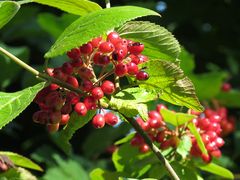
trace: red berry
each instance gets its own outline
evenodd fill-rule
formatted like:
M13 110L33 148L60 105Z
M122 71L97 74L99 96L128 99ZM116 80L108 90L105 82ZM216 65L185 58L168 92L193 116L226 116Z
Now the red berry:
M141 146L140 144L139 151L142 153L147 153L150 149L148 145L146 144L142 144Z
M168 149L171 145L172 144L171 139L166 139L168 140L163 141L160 146L161 149L163 150Z
M81 86L83 90L87 92L91 91L93 87L93 83L91 81L87 80L83 80L82 82L82 86Z
M106 94L110 94L109 95L113 93L114 93L115 89L115 85L110 81L106 80L105 82L104 80L101 86L102 91Z
M167 107L163 104L158 104L156 108L157 112L159 112L160 114L161 109L167 109Z
M93 48L95 48L99 47L99 45L102 39L102 37L98 37L96 38L95 38L90 42Z
M67 73L65 74L71 75L73 72L73 68L71 64L72 63L67 62L63 64L62 67L62 72Z
M206 163L209 163L211 160L212 159L211 156L210 156L207 154L202 154L201 156L202 160Z
M96 52L93 57L93 60L94 64L99 65L100 64L100 60L102 56L102 53L100 52Z
M104 94L101 88L100 87L96 87L92 89L91 92L91 93L94 98L94 99L98 100L102 98L104 95Z
M126 64L120 63L116 65L115 68L115 73L116 75L121 77L127 74L128 69Z
M75 60L80 58L81 57L81 53L79 48L75 48L71 50L72 51L67 52L67 56L72 59Z
M55 70L52 68L47 68L45 71L48 75L52 77L54 75L53 71Z
M224 145L224 141L221 137L217 137L215 140L216 146L219 148L223 146Z
M68 92L66 95L66 101L72 104L75 104L79 102L80 96L77 94L73 92Z
M131 54L133 54L137 55L141 53L144 49L144 45L138 42L136 42L128 46L128 49Z
M144 141L142 137L138 134L135 134L135 135L131 141L131 145L134 146L139 146L144 143Z
M45 97L45 102L48 107L58 110L62 108L64 100L62 98L59 92L58 91L54 91L50 93Z
M66 81L68 76L66 75L68 74L63 73L61 69L55 68L57 69L54 69L53 73L53 77L62 81Z
M144 71L139 71L136 75L136 79L139 80L147 80L149 77L148 73Z
M118 117L114 114L110 112L109 112L104 115L105 121L107 124L113 126L117 124L118 122Z
M145 56L141 54L138 55L139 60L139 64L143 63L148 61L148 58Z
M68 77L66 81L66 82L76 88L80 87L79 86L78 80L73 76L68 76Z
M221 90L225 92L229 92L232 88L231 84L226 82L222 84Z
M94 97L90 96L86 96L88 97L85 97L83 102L85 105L87 109L87 110L91 110L96 109L96 99L95 101Z
M83 60L80 58L77 59L72 61L71 63L72 67L78 68L82 66L83 64Z
M86 43L88 44L83 44L80 48L81 53L84 54L88 55L88 54L92 53L93 49L92 44L90 43Z
M103 128L105 124L105 120L103 115L102 114L99 114L95 115L92 121L93 126L96 128Z
M158 132L158 133L156 137L156 141L159 143L162 143L164 141L166 133L165 135L165 131L162 131Z
M114 44L118 42L120 38L118 33L116 32L113 32L109 33L107 37L107 41L109 41Z
M87 113L87 109L84 103L80 102L76 104L74 108L75 112L79 115L81 116L85 116Z
M70 115L68 114L62 114L61 121L60 120L60 125L64 125L67 124L70 118Z
M109 53L113 51L114 49L114 45L110 42L102 42L99 47L99 51L101 51L103 53Z
M138 71L138 67L135 63L131 62L127 64L128 72L129 75L133 75L137 74L139 70Z
M127 53L127 51L125 51L122 49L119 49L115 50L112 54L112 58L116 61L120 62L126 57Z
M33 121L40 124L46 124L48 122L49 118L49 113L47 111L41 110L36 112L33 114Z
M218 149L216 150L215 150L210 153L211 155L212 156L218 158L220 158L222 154L220 150Z
M103 55L99 57L98 64L103 65L103 66L109 64L110 62L110 57L105 55Z
M61 113L66 114L67 114L71 113L72 109L72 106L70 102L66 102L68 103L65 103L61 109Z
M153 119L151 118L148 120L149 122L150 127L155 129L160 128L163 124L163 122L162 121L158 119Z
M149 118L161 120L159 121L162 121L162 116L159 114L161 113L157 113L159 112L152 110L154 111L149 111L148 114Z

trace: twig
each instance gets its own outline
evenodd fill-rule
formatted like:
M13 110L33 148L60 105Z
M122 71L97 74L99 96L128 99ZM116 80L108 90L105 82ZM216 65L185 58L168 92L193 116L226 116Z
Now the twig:
M162 163L166 169L169 173L172 178L172 179L176 180L180 180L178 176L168 161L162 154L157 146L153 143L149 137L143 130L139 125L134 119L125 117L128 121L141 136L149 147L150 147L153 152Z

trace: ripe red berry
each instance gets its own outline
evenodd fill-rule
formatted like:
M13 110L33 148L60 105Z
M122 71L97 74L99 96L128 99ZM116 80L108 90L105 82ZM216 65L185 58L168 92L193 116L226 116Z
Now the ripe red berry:
M225 92L229 92L232 88L231 84L226 82L222 84L221 90Z
M144 45L138 42L136 42L128 46L128 49L131 54L133 54L137 55L141 53L144 49Z
M150 127L155 129L159 128L163 125L162 121L158 119L153 119L151 118L148 120L149 122Z
M102 39L102 37L98 37L96 38L95 38L90 42L93 48L95 48L99 47L99 45Z
M126 57L127 53L128 52L121 49L118 49L116 50L112 53L112 58L116 61L120 62Z
M161 109L167 109L167 107L163 104L158 104L156 108L157 112L159 112L160 114Z
M118 117L114 114L110 112L109 112L104 115L105 121L107 124L113 126L117 124L118 122Z
M218 149L216 150L215 150L211 152L210 151L211 156L218 158L220 158L222 154L220 150Z
M83 90L87 92L90 92L88 91L92 90L93 86L93 83L89 80L83 80L82 83L81 87L82 89Z
M154 110L150 111L148 113L149 118L153 119L157 119L161 121L162 121L162 116L160 115L161 114Z
M67 74L63 73L61 69L57 68L56 67L53 71L53 77L62 81L66 81L68 76Z
M141 146L140 144L139 151L142 153L147 153L150 149L148 145L146 144L142 144Z
M119 40L120 38L118 33L116 32L112 32L110 33L109 33L107 37L107 41L109 41L114 44L116 44Z
M75 104L79 102L80 97L81 96L73 92L67 92L66 97L66 102L68 102L72 104Z
M92 95L94 99L98 100L102 98L104 95L103 91L102 90L100 87L96 87L92 89L91 92Z
M156 137L156 141L159 143L162 143L164 141L165 137L166 136L165 131L162 131L158 132L158 133Z
M102 56L102 53L100 52L96 52L93 57L93 60L94 64L99 65L100 64L100 60Z
M136 75L136 79L139 80L147 80L149 77L148 73L144 71L139 71Z
M79 84L77 78L73 76L68 76L67 80L66 81L66 82L76 88L80 87L79 86Z
M71 64L72 63L66 62L62 65L62 72L67 73L65 74L71 75L73 72L73 68Z
M72 67L77 68L81 67L83 65L83 61L80 57L79 59L73 60L71 63Z
M49 108L57 109L55 110L61 109L61 108L63 105L64 100L62 99L61 95L58 91L54 91L50 93L45 97L45 102L46 106L51 107Z
M206 163L209 163L211 160L212 159L211 156L210 156L207 154L202 154L201 156L202 160Z
M99 114L95 115L92 121L93 126L96 128L103 128L105 124L105 120L103 115L102 114Z
M105 66L106 65L110 63L110 57L105 55L103 55L99 57L98 64L101 65Z
M76 104L74 108L75 112L79 115L81 116L85 116L87 113L87 108L84 103L80 102Z
M144 143L144 141L142 137L138 134L135 134L135 135L131 141L131 145L134 146L139 146Z
M139 60L139 64L143 63L148 61L148 58L145 56L141 54L138 55Z
M113 51L114 49L114 45L110 42L102 42L99 47L99 50L103 53L109 53Z
M120 63L116 65L115 68L115 73L116 75L121 77L127 74L128 69L126 64Z
M138 66L134 63L133 62L129 62L127 65L128 73L129 75L133 75L137 74L139 70L138 71Z
M60 120L60 125L64 125L67 124L70 118L70 115L68 114L62 114L61 121Z
M88 44L83 44L80 48L81 53L87 55L91 53L92 53L93 49L92 44L90 43L86 43Z
M85 97L83 102L85 105L87 109L87 110L91 110L96 109L96 101L92 96L89 96Z
M72 59L75 60L80 58L81 57L81 53L79 48L76 48L72 49L73 50L67 52L67 56Z
M113 93L114 93L115 89L115 85L110 81L106 80L105 82L104 80L101 86L102 91L106 94L110 94L109 95Z

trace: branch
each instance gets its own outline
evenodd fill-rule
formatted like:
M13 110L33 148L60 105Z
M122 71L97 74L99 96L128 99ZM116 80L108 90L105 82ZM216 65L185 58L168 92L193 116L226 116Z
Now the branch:
M153 143L149 137L143 130L139 125L134 119L125 117L128 121L141 136L149 147L150 147L153 152L162 163L166 169L169 173L172 178L172 179L176 180L180 180L178 176L168 161L162 154L158 147Z

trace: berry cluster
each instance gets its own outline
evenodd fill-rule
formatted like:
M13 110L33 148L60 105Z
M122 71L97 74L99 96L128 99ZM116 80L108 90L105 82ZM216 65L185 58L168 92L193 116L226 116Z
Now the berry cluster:
M41 124L46 124L49 131L52 132L59 130L59 125L65 125L69 120L70 116L69 114L74 110L78 115L82 116L86 115L88 110L93 110L100 107L98 101L106 95L108 96L114 93L116 89L113 81L105 79L113 74L119 77L128 76L132 76L139 80L144 80L148 79L148 74L144 71L138 68L138 64L148 61L147 57L141 54L144 49L144 45L138 42L134 42L130 40L122 39L116 32L112 32L107 35L106 41L101 37L96 38L78 48L74 48L66 54L70 59L70 61L66 62L60 67L52 69L50 68L46 69L46 73L50 76L70 85L75 88L80 90L83 93L75 93L61 87L56 84L51 84L38 93L34 101L38 104L41 110L34 113L33 118L34 121ZM98 114L94 117L92 122L95 128L102 128L106 123L112 125L117 124L117 118L113 113L108 113L104 115ZM94 69L101 69L100 73L95 72Z
M136 120L143 130L147 132L148 136L150 137L152 141L160 144L160 149L164 150L170 147L176 148L179 142L179 139L176 132L168 128L161 115L160 110L164 108L164 109L168 108L162 104L158 104L160 105L157 105L156 110L153 110L148 113L148 117L147 121L144 122L139 116ZM149 151L149 146L145 143L143 139L139 134L135 134L135 135L131 141L131 145L139 147L139 151L143 153L145 153Z

